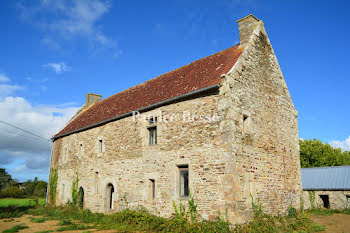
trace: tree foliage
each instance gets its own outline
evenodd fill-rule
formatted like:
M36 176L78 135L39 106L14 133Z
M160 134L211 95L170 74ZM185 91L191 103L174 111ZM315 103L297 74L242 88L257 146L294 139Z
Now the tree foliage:
M300 140L300 159L302 168L311 167L339 166L346 165L350 165L350 155L349 151L342 152L340 148L336 149L328 144L316 139L311 140Z
M44 197L46 195L47 187L47 183L44 181L38 181L33 192L33 195L39 197Z
M12 198L18 198L23 196L24 195L24 191L18 187L16 186L9 186L1 190L0 195L1 198L11 197Z
M12 186L17 184L17 181L13 179L12 178L10 174L8 174L4 168L0 168L0 190L9 186Z

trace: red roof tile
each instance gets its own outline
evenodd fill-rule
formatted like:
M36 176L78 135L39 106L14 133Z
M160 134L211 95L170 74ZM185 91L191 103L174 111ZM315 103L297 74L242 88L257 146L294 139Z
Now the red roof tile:
M172 98L214 85L219 84L221 80L221 75L229 72L238 59L242 51L237 45L207 57L200 59L182 67L130 88L107 98L89 108L66 126L55 137L65 134L70 132L120 115L126 113Z

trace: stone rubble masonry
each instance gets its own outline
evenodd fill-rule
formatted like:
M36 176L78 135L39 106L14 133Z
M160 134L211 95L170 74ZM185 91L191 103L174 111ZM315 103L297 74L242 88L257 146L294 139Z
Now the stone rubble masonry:
M320 195L328 195L329 197L329 208L332 209L349 209L350 207L350 190L316 190L314 191L303 191L303 201L304 201L303 205L304 209L312 209L312 207L317 208L323 208L324 204L321 198L320 199ZM314 206L313 207L311 201L312 199L312 192L314 192L314 195L315 199L313 204Z
M178 165L189 164L189 186L197 204L200 216L205 219L215 219L219 212L223 214L227 211L230 222L234 224L248 222L252 217L252 198L261 202L264 211L271 214L285 214L290 206L300 208L301 190L297 113L294 107L277 60L268 38L262 21L257 21L247 42L243 45L244 49L239 59L228 74L223 74L221 85L218 92L156 108L140 115L175 115L180 116L187 111L199 116L219 116L215 122L193 121L157 122L158 138L158 145L148 145L148 122L134 121L132 116L58 139L54 142L50 167L58 169L58 179L56 205L66 204L71 198L71 184L77 175L79 179L79 187L84 188L84 207L94 212L109 212L109 202L108 183L113 185L114 212L142 205L155 214L168 217L174 213L173 201L187 203L179 195L179 176ZM149 193L149 179L155 180L155 198L151 199ZM98 141L103 140L101 149Z

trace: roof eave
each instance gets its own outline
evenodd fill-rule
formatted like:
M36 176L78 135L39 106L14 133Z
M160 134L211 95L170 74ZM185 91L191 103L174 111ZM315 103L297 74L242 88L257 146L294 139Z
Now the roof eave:
M215 90L219 88L221 84L217 84L204 88L188 93L175 97L147 106L116 116L84 127L59 135L55 135L51 140L54 141L60 138L73 134L80 132L100 126L111 122L116 121L121 119L132 115L132 113L137 111L139 112L143 112L172 103L173 102L178 101L182 99L191 97L203 93Z

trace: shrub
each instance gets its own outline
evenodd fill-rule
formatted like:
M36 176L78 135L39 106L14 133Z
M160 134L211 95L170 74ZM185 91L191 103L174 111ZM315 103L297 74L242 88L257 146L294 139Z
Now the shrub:
M21 189L15 186L10 186L8 187L4 188L6 189L1 190L0 195L3 198L7 197L18 198L23 196L24 195L24 191Z
M34 191L33 190L33 195L39 197L44 197L46 195L47 187L47 183L43 181L39 181L36 185Z

